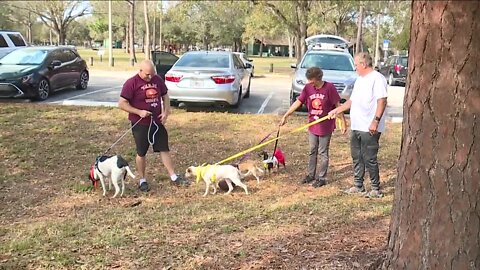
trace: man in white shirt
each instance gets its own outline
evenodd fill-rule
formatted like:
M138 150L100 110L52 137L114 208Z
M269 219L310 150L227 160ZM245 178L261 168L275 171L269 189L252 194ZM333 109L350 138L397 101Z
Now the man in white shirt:
M379 168L377 160L377 156L379 147L379 139L381 134L385 129L385 120L384 113L387 103L387 82L383 75L373 69L372 60L371 56L367 53L358 53L354 59L354 63L359 76L356 81L350 99L340 106L329 112L330 118L335 118L337 114L350 109L351 129L351 153L354 165L354 186L346 191L347 193L356 194L354 193L364 194L368 197L373 198L378 198L383 196L380 190L380 185ZM370 176L372 190L365 194L364 180L366 166Z

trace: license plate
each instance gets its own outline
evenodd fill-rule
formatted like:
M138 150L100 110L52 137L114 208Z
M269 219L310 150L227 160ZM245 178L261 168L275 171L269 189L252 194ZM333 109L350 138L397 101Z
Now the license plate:
M189 85L193 88L203 88L204 86L204 82L201 80L191 80L191 85Z

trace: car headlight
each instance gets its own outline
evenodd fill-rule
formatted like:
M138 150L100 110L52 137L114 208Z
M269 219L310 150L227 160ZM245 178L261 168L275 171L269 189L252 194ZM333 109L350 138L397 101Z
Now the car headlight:
M33 72L32 74L26 75L22 77L22 83L28 83L32 80L33 76Z
M300 80L296 80L297 85L298 84L305 85L308 83L306 81L299 79Z
M344 94L350 96L353 90L354 86L354 84L349 84L351 85L346 85L345 89L344 90Z

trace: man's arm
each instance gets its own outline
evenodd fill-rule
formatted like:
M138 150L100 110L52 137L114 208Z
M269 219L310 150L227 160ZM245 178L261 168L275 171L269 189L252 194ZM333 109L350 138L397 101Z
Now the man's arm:
M381 98L377 100L377 107L375 115L376 116L380 118L383 116L385 109L387 105L387 97L383 98Z
M167 114L168 116L171 112L170 99L168 93L162 96L162 97L164 108L163 108Z
M337 115L344 112L345 111L349 109L350 109L352 101L349 99L341 105L342 106L337 107L328 113L328 114L330 117L331 118L336 118Z
M151 112L144 110L140 110L130 105L129 101L126 99L120 96L118 104L119 108L129 113L131 113L136 114L142 118L144 118L152 114L151 113Z
M387 103L387 98L385 97L383 98L381 98L377 99L377 107L375 115L369 128L369 133L373 135L374 134L378 132L378 125L382 117L386 107Z

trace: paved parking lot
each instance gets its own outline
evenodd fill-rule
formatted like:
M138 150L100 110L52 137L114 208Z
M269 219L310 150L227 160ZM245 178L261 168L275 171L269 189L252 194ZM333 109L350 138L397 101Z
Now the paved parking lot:
M118 98L124 81L135 74L135 72L118 72L98 71L92 70L89 86L86 90L67 90L55 93L47 100L42 103L69 105L102 106L117 106ZM233 113L268 114L282 114L289 108L289 95L291 80L288 76L281 76L271 75L252 78L251 85L251 94L250 98L244 100L239 109L228 109ZM401 122L403 113L403 100L405 88L396 86L388 89L389 98L388 99L387 116L390 121ZM199 110L218 110L220 109L198 108L187 108L192 111ZM18 100L12 102L22 102Z

